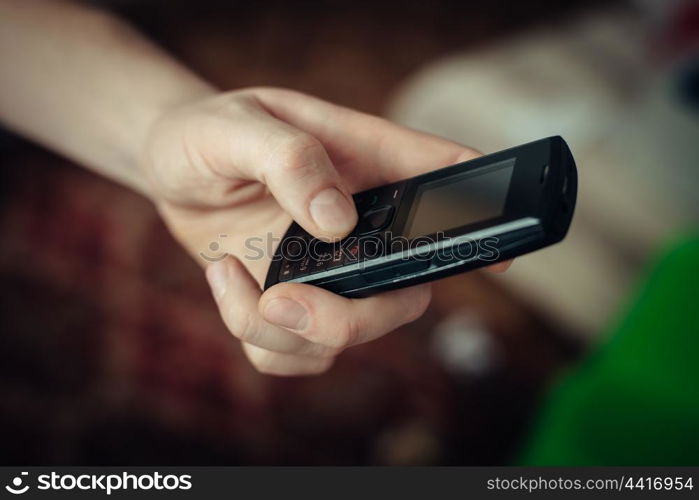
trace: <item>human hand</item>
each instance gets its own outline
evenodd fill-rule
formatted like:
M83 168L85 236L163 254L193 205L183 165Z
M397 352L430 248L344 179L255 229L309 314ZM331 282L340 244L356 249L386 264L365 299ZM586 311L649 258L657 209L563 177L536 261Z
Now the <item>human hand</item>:
M293 219L314 236L326 241L347 235L358 221L350 193L402 179L480 155L472 149L293 91L270 88L253 88L216 95L171 111L160 118L152 128L144 155L145 169L157 207L173 235L193 255L207 266L206 274L223 319L230 331L242 341L245 353L256 368L264 373L283 375L318 374L328 369L337 355L347 347L376 339L423 314L430 301L429 283L360 299L347 299L317 287L283 282L262 293L261 287L272 257L271 252L257 260L244 259L245 241L253 236L267 240L269 234L280 239ZM218 262L208 263L202 258L213 241L220 245ZM490 266L495 272L507 269L507 262Z

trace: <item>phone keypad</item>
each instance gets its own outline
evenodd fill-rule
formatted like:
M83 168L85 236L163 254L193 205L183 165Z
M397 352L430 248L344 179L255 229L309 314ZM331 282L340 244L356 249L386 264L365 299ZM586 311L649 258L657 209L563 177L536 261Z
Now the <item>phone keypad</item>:
M296 262L293 272L295 277L301 276L305 275L309 273L311 268L311 260L310 256L304 256Z
M327 265L332 257L331 251L327 250L318 254L315 259L312 260L311 267L311 273L316 273L321 272L327 269Z
M364 259L372 259L380 256L386 252L382 232L391 226L404 191L405 183L398 183L391 186L387 186L366 191L355 195L354 200L360 218L357 226L350 236L359 237L364 237L361 244L356 241L349 242L349 238L334 244L324 243L314 239L298 226L293 234L304 239L306 243L305 255L293 260L286 260L281 264L279 274L279 281L284 281L354 264Z
M340 245L336 245L336 248L333 248L332 254L331 258L326 267L328 270L340 267L344 264L344 254Z
M293 278L293 262L286 259L282 264L280 269L279 280L282 281L287 281Z

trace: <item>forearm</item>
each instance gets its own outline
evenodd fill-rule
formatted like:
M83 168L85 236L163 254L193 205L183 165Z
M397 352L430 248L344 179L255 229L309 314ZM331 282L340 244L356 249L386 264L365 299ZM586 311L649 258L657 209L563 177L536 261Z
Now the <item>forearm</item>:
M104 175L146 194L148 187L138 167L144 141L153 122L167 109L211 92L211 87L145 39L127 25L105 13L67 2L0 0L0 118L8 127L45 145Z

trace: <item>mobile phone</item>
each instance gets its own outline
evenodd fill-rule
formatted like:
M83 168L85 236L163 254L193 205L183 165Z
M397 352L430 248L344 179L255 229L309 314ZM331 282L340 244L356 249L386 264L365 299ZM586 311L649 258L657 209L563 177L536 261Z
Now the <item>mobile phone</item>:
M414 285L464 272L522 255L561 241L565 236L572 220L577 194L577 174L574 160L567 144L560 136L554 136L429 172L409 179L360 192L353 196L360 220L351 234L336 243L325 243L312 237L296 223L292 224L277 248L266 279L265 289L280 282L305 283L318 286L347 297L363 297L383 291Z

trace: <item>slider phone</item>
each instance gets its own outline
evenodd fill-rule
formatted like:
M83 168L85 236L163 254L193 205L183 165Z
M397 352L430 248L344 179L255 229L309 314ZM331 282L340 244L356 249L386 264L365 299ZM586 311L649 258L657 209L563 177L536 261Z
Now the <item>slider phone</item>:
M577 178L575 163L567 144L560 136L554 136L423 174L409 179L354 194L359 221L352 233L337 243L326 243L313 238L296 223L292 223L277 249L267 275L265 289L281 282L305 283L318 286L347 297L360 297L442 278L517 257L561 241L568 231L576 202Z

